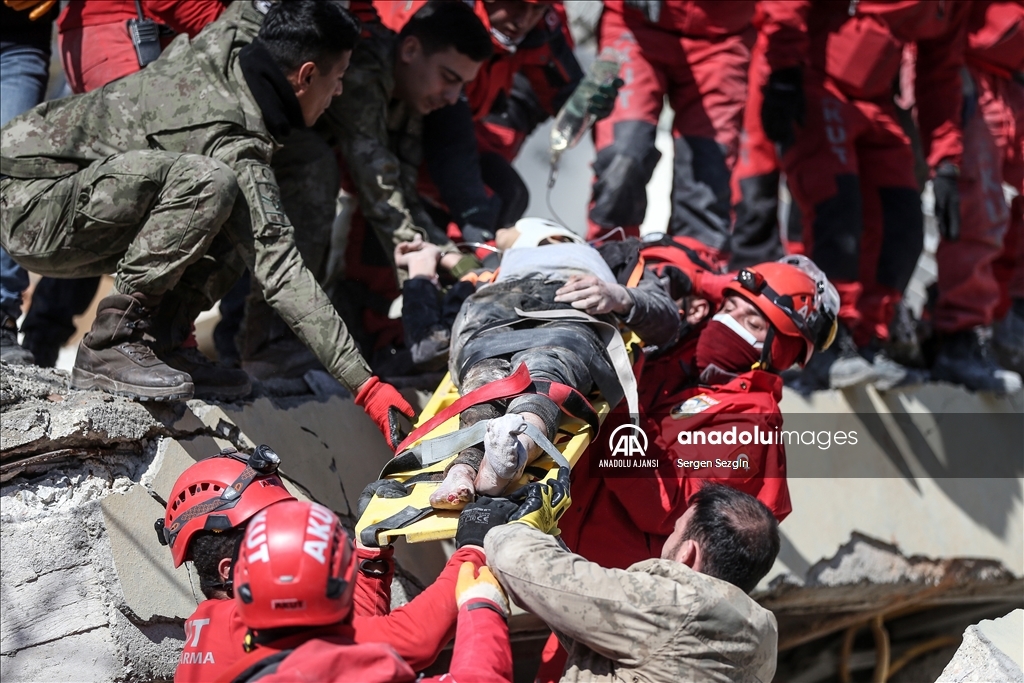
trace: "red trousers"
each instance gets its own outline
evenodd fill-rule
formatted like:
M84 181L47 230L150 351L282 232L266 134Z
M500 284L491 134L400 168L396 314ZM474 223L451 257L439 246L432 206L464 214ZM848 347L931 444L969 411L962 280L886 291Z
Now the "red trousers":
M799 215L791 203L787 225L781 230L779 223L779 202L780 164L775 144L765 136L761 121L762 87L769 75L765 53L767 38L760 33L751 54L748 97L743 117L743 129L740 139L739 153L731 175L731 194L733 213L729 270L736 270L769 261L774 261L789 253L803 253Z
M940 244L937 255L939 296L935 313L935 328L941 332L953 332L989 324L1005 315L1011 297L1024 297L1024 200L1019 194L1008 209L1003 196L1002 183L1007 182L1019 193L1024 193L1024 87L1009 80L970 66L978 97L977 111L965 124L963 160L960 185L962 222L960 240Z
M625 81L611 116L596 124L594 133L597 152L589 228L591 238L619 225L636 236L647 209L646 188L661 154L654 148L657 126L666 95L673 110L674 172L669 232L697 238L715 250L726 246L730 225L730 170L735 162L747 89L747 72L754 35L753 27L743 33L716 38L686 38L648 24L639 13L604 11L599 28L599 48L616 48L626 59L621 74Z
M804 249L836 286L841 298L840 319L851 329L857 345L864 346L873 338L888 339L888 325L914 270L923 245L923 222L910 142L898 123L895 106L889 101L851 100L826 80L825 84L808 78L805 84L807 121L793 146L783 154L782 165L790 190L802 214Z

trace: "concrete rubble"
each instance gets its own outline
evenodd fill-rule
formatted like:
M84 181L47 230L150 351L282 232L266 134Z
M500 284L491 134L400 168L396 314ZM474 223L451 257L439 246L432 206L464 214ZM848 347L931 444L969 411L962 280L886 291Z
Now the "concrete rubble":
M172 678L183 636L182 623L200 598L197 579L184 567L175 570L152 530L175 479L188 465L229 445L244 451L266 442L282 455L282 473L295 495L323 501L351 524L355 500L364 484L374 479L391 455L373 424L347 396L327 390L303 397L280 397L265 391L243 403L142 404L101 393L70 390L67 372L2 365L0 377L0 574L3 608L0 624L0 675L5 680L163 681ZM892 681L933 680L948 662L946 681L976 681L949 661L967 624L1023 606L1021 511L1024 481L1013 461L1005 476L973 479L940 477L917 465L914 442L902 443L900 431L877 428L857 457L890 468L899 456L903 473L828 479L825 471L790 478L795 511L783 526L783 551L775 569L755 597L776 613L780 626L780 681L828 681L841 666L857 673L875 666L877 657L863 624L881 614L891 638L893 663L922 641L937 646L904 666ZM929 387L916 393L885 398L826 395L827 405L788 403L785 409L795 424L806 414L884 414L912 401L941 411L1018 410L1020 406L986 403L952 387ZM432 580L446 560L444 544L398 544L401 579L395 583L394 598L399 604ZM518 613L510 620L518 652L532 657L547 634L531 615ZM920 430L948 468L960 447L926 424ZM822 460L821 450L790 448L793 472ZM964 648L977 654L995 642L981 627L964 635ZM851 631L862 631L847 658L841 657L840 640Z
M984 683L990 681L1024 682L1024 661L1024 610L1018 609L1003 617L993 620L984 620L967 628L963 636L963 642L938 679L936 683Z
M153 528L175 479L188 465L229 445L245 451L266 442L281 453L286 484L299 497L314 497L337 511L349 524L355 500L365 483L374 479L390 455L374 425L351 401L335 395L276 400L265 396L240 405L210 404L195 400L179 405L142 404L101 393L70 390L67 372L3 365L0 369L0 579L3 607L0 623L0 676L6 681L76 680L103 681L171 681L183 640L183 622L201 598L197 578L184 567L174 570L168 550L159 544ZM438 543L399 549L399 575L392 596L400 604L432 580L446 559ZM339 460L338 454L358 454Z

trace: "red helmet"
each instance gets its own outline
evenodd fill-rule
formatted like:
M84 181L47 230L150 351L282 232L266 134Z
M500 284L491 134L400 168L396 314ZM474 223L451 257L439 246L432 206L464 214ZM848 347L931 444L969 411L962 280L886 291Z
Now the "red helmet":
M351 540L335 514L324 506L310 502L290 501L273 505L257 514L248 525L234 570L235 600L240 617L246 626L254 630L290 627L330 625L343 621L351 614L357 560Z
M836 289L810 259L801 255L791 255L777 262L764 263L741 270L733 281L725 287L725 292L739 295L750 301L769 321L774 334L803 340L805 351L797 361L804 366L815 350L824 350L830 346L836 333L839 298ZM765 343L766 354L771 351L771 344Z
M219 532L242 526L255 514L275 502L294 500L277 474L280 459L274 451L265 445L260 445L251 456L246 456L233 449L225 449L220 454L200 461L187 468L176 480L167 503L165 518L158 519L155 525L160 543L170 546L175 568L191 558L191 540L196 533L203 531Z
M646 267L651 270L666 284L673 299L678 300L692 293L690 289L697 272L704 271L714 274L721 274L724 270L718 251L693 238L680 236L670 236L663 233L646 235L642 241L641 253Z

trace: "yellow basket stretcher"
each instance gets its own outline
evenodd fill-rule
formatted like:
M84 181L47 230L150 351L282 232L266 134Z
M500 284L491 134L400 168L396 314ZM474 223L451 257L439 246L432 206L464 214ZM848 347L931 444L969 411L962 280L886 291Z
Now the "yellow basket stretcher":
M403 509L430 510L425 516L400 528L379 530L376 534L377 544L387 544L402 536L410 543L448 539L455 536L460 510L430 509L429 497L441 483L440 481L419 481L413 484L409 496L401 498L387 498L373 496L356 525L357 538L368 528L388 519ZM581 421L574 420L561 426L553 443L570 465L574 466L594 437L592 426ZM418 428L459 399L459 394L449 375L446 375L424 408L416 425ZM510 489L515 490L532 480L539 479L538 470L550 471L558 466L548 454L542 454ZM388 476L403 484L414 476L443 471L457 455L453 454L446 459L412 472L397 473ZM460 427L457 413L414 443L454 432ZM599 421L603 422L612 407L606 401L598 399L591 402Z

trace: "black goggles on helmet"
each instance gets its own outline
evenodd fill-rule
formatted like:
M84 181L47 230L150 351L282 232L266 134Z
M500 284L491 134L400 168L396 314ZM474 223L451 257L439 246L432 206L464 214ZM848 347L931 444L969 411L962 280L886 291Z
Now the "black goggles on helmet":
M830 311L818 307L806 317L795 310L793 298L789 295L781 295L770 286L762 275L747 269L739 270L736 280L743 289L755 295L763 295L785 314L790 319L805 338L811 341L816 349L823 350L830 346L835 334L836 316ZM824 291L825 283L815 282L816 293L819 297Z

